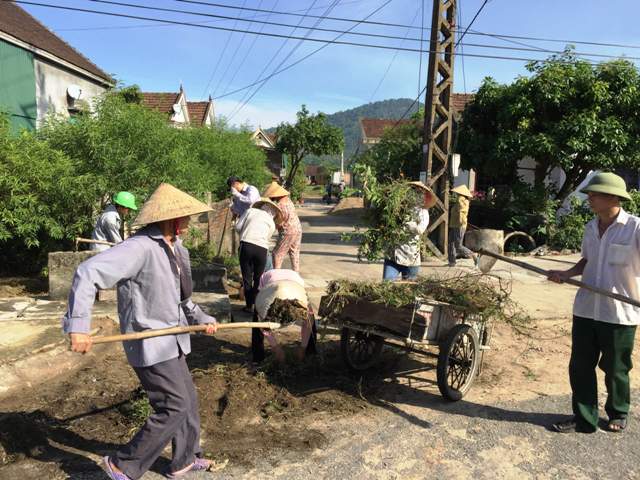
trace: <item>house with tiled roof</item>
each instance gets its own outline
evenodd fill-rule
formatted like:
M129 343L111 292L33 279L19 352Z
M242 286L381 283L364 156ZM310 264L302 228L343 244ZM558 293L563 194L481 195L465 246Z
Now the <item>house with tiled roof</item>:
M360 118L361 135L361 147L368 148L380 141L385 130L394 128L400 126L406 125L414 121L409 119L403 120L388 119L368 118ZM467 103L473 100L474 94L465 94L453 93L451 99L451 104L455 120L459 119Z
M385 131L415 122L417 120L405 119L401 120L389 119L365 118L360 118L359 120L361 131L359 150L363 152L380 142ZM453 185L465 184L472 190L474 190L476 179L475 171L458 170L455 165L459 165L460 157L454 154L452 161L455 173ZM453 112L454 123L459 121L464 109L469 102L473 101L474 95L454 93L451 97L451 105ZM418 127L422 130L422 122Z
M0 5L0 110L8 113L12 128L16 131L23 128L34 129L50 114L73 116L90 104L93 99L114 86L115 82L112 77L55 34L21 7L12 2L2 1Z
M258 127L251 135L252 141L267 155L267 166L274 177L284 177L284 171L286 167L286 159L284 155L276 149L277 138L275 134L271 134Z
M213 102L210 96L208 101L191 102L187 102L187 105L192 125L197 126L202 126L211 127L214 123L215 119Z
M169 122L178 127L189 126L212 126L214 122L214 111L213 102L210 96L208 101L198 102L188 102L182 85L181 84L178 92L141 92L142 104L150 108L166 115Z

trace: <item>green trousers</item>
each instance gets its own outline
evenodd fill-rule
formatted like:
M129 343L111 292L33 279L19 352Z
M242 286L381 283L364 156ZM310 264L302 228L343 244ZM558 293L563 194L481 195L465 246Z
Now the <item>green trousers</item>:
M570 383L572 390L572 407L579 428L586 431L595 431L598 423L598 399L596 369L597 365L605 374L605 383L607 390L605 410L610 419L628 416L630 406L630 391L629 372L632 367L632 355L636 327L602 322L586 318L574 316L572 330L572 347L569 368Z

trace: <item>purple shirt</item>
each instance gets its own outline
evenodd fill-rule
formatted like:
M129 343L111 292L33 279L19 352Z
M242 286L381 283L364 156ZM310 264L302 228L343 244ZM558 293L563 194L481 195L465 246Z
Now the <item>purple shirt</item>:
M231 208L232 212L241 217L249 207L250 208L252 204L260 200L260 194L257 188L251 185L246 184L245 188L239 192L232 189L233 203Z
M90 258L78 266L74 276L68 302L68 309L62 320L64 333L86 333L90 331L91 313L97 289L108 289L117 285L118 310L121 334L147 330L216 322L215 318L206 314L191 301L191 270L188 252L179 239L174 244L175 255L167 244L159 228L151 224L123 242ZM190 354L190 340L189 333L122 342L129 363L135 367L145 367L178 357L180 352ZM180 271L184 275L181 286Z

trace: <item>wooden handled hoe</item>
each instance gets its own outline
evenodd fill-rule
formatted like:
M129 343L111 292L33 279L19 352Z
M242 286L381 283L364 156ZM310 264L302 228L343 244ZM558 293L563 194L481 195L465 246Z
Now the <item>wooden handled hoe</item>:
M549 271L509 257L499 254L500 246L487 244L477 250L479 255L478 262L478 268L484 273L488 273L496 262L498 260L518 266L522 268L545 276L549 275ZM564 283L579 287L604 296L632 305L636 307L640 307L640 302L632 298L589 285L583 282L573 279L567 279Z
M124 334L105 336L96 336L92 337L92 343L95 344L117 342L129 340L138 340L148 338L186 333L192 333L205 331L208 325L193 325L195 326L178 327L174 327L162 329L155 329L138 332ZM217 324L217 331L230 329L253 328L267 329L272 330L280 328L280 324L272 322L239 322L235 323Z

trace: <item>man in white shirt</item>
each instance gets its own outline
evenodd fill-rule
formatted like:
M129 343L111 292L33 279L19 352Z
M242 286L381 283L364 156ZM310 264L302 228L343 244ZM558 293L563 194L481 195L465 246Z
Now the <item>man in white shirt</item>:
M626 427L630 404L629 372L632 367L631 357L633 349L636 326L640 321L640 309L631 305L581 288L576 295L573 308L572 347L569 371L572 394L573 418L556 423L552 427L559 432L576 431L590 433L598 430L598 405L596 365L604 371L607 394L605 409L608 416L607 430L620 433ZM589 205L597 217L586 225L582 246L582 259L570 269L565 271L551 271L549 277L551 281L561 282L581 274L583 283L640 300L640 218L627 213L620 206L621 199L630 199L624 180L613 173L597 173L582 191L588 194Z
M235 217L239 217L249 209L252 204L260 200L260 194L257 188L244 182L238 176L232 176L227 179L227 184L230 190L232 197L231 211Z
M276 224L281 222L282 214L278 206L270 200L265 198L254 203L252 208L247 209L236 222L235 227L240 236L239 258L242 275L246 306L244 310L252 313L261 275L264 272L268 254L269 242L276 229Z

